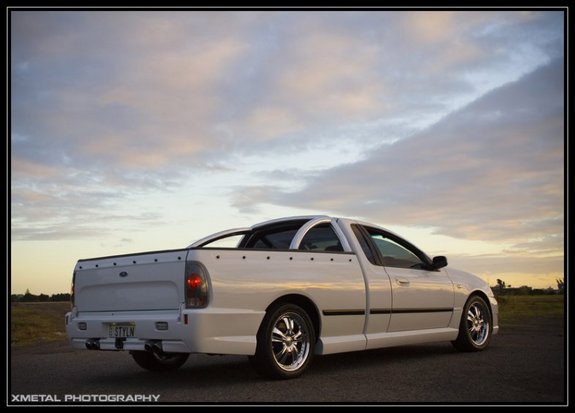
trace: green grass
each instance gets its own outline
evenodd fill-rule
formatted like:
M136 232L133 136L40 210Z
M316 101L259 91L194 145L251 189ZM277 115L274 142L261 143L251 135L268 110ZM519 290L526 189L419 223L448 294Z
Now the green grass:
M20 346L44 342L59 341L66 340L64 314L70 310L70 302L41 302L39 303L11 303L11 346Z
M564 315L564 295L526 295L522 296L498 296L500 323L505 324L517 322L527 319L536 318L546 318L550 317L557 318L562 318Z

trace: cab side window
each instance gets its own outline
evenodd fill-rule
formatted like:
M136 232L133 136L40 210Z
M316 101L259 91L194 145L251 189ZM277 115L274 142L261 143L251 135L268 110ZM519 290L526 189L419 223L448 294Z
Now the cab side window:
M374 229L366 228L367 231L373 243L381 255L382 259L382 264L385 266L401 268L427 269L427 265L412 251L391 238L391 237Z

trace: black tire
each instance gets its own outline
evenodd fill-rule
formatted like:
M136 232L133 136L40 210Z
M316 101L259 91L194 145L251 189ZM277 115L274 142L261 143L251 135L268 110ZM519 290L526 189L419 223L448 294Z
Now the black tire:
M156 372L176 370L186 362L189 356L189 353L166 353L164 356L160 356L152 352L144 351L132 351L131 354L136 363L141 367L147 370Z
M257 341L256 354L248 358L257 372L266 377L276 379L290 379L300 376L309 366L313 357L316 335L312 322L305 310L295 304L283 304L268 311L257 334Z
M489 344L491 340L493 326L490 308L483 298L477 295L473 295L468 300L465 305L462 315L459 328L459 333L457 339L451 343L458 351L467 352L480 351L486 348Z

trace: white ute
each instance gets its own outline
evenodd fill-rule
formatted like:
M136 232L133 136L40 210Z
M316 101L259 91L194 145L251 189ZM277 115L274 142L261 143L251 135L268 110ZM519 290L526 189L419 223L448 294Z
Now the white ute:
M354 220L322 216L278 218L247 228L224 231L202 239L184 249L79 260L74 269L71 312L66 315L67 334L74 348L93 350L128 351L140 366L153 372L179 368L192 353L247 355L258 372L272 378L292 378L300 375L309 365L313 356L435 341L450 341L460 351L479 351L487 347L493 334L498 332L498 305L488 284L477 276L447 267L445 256L432 258L396 234L375 225ZM226 241L235 243L233 248L217 247Z

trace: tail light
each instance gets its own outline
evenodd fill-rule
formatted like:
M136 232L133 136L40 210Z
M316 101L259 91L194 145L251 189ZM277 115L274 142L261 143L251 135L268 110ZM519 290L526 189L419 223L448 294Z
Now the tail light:
M186 263L185 294L186 308L203 308L207 306L208 302L209 289L207 271L203 265L198 262L192 261Z
M75 303L75 281L76 273L74 270L73 277L71 286L70 299L70 300L72 308L74 307Z

